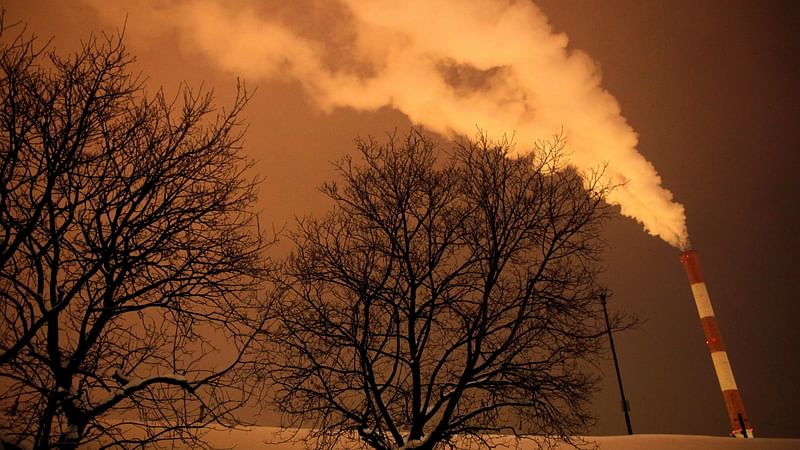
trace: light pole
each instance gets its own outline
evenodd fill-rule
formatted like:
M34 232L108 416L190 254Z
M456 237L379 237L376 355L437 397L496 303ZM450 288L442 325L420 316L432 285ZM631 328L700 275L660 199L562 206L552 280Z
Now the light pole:
M607 301L607 297L605 292L601 292L600 298L603 309L611 349L615 367L616 373L621 399L623 412L624 412L627 430L629 435L633 434L629 410L629 404L625 397L622 379L620 371L613 337L606 305Z

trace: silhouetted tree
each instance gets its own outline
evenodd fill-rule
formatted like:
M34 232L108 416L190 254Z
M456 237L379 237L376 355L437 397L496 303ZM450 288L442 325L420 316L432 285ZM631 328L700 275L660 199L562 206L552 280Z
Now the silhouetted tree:
M483 136L457 145L450 157L442 159L433 142L415 130L403 140L393 137L384 145L370 139L357 141L361 161L345 158L337 165L339 180L323 185L323 191L333 202L333 209L321 219L302 218L292 236L296 248L281 266L282 278L276 281L282 292L269 345L269 372L276 386L274 401L292 425L310 426L316 448L333 448L343 440L360 440L362 446L376 449L484 448L492 445L490 434L529 433L567 441L592 421L585 407L595 381L583 365L600 354L604 326L597 282L600 223L608 211L603 199L607 191L596 176L585 178L565 166L562 139L538 143L535 153L513 157L508 142L493 142Z
M266 245L252 211L257 182L244 176L251 163L238 154L243 129L239 117L248 97L241 88L230 110L215 112L211 95L183 88L181 96L171 101L161 92L147 97L141 79L130 74L132 61L119 36L91 37L74 55L64 58L51 51L36 50L36 40L2 26L0 56L0 353L0 436L36 449L116 446L135 447L158 441L194 441L207 423L229 424L236 419L230 414L251 394L240 368L259 319L256 297L266 270L262 252Z

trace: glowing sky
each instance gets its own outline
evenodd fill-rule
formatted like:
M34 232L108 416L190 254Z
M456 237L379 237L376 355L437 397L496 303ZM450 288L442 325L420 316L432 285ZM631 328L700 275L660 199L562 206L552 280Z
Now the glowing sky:
M257 171L267 179L261 191L262 220L281 227L296 215L320 212L326 207L315 187L332 175L330 162L351 150L353 137L407 128L413 122L448 136L483 128L492 134L513 133L521 149L564 128L577 166L587 170L608 161L612 183L627 182L612 199L653 233L677 246L684 233L684 204L694 247L701 252L709 288L741 392L757 435L797 436L799 395L794 385L800 333L794 323L800 312L795 286L800 275L797 263L798 146L794 133L800 115L798 9L793 3L732 1L546 1L509 3L500 0L399 2L325 1L68 2L12 0L6 5L8 19L28 21L30 30L67 52L91 31L121 27L127 15L126 38L151 91L163 86L173 92L180 81L215 89L222 105L229 99L238 74L257 92L245 115L250 125L244 150L259 160ZM643 232L642 226L622 217L607 224L606 282L616 293L609 306L633 312L646 320L640 329L616 337L636 432L727 434L725 411L677 250ZM594 405L599 421L595 433L625 432L610 363L602 367L607 379Z

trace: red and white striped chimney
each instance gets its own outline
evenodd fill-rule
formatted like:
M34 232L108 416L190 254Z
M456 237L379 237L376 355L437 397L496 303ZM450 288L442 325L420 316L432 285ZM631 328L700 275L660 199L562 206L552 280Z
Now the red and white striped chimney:
M753 433L737 387L714 313L702 273L698 254L693 250L687 250L681 254L680 259L687 273L708 346L719 383L724 399L732 429L731 436L743 438L753 438Z

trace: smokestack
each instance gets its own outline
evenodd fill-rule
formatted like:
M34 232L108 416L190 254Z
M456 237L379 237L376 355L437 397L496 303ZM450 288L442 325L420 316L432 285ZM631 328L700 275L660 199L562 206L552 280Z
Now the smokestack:
M753 438L753 433L736 384L721 335L702 273L698 253L693 250L688 250L681 253L680 259L688 276L694 298L718 380L723 396L732 430L730 435L741 438Z

